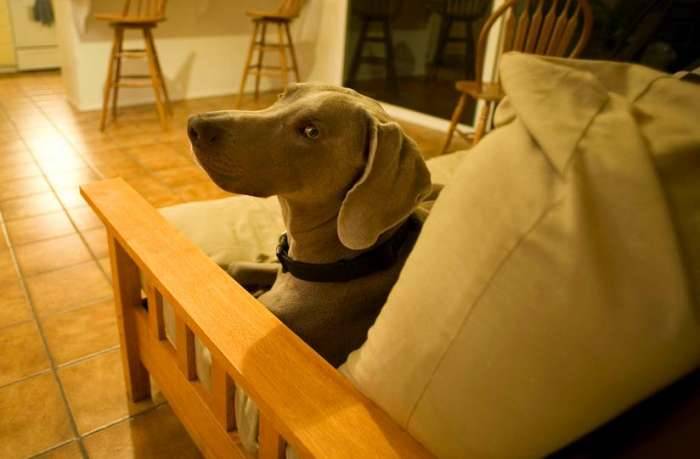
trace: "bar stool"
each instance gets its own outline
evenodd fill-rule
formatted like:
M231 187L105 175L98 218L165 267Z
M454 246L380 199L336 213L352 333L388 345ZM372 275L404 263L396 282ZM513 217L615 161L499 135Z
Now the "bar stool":
M94 15L97 20L107 21L114 30L113 44L109 62L106 82L104 88L104 95L100 130L105 129L109 107L110 92L112 96L112 114L114 120L117 116L117 101L120 87L153 87L155 95L156 105L162 127L166 128L166 115L171 112L170 101L152 34L152 29L165 20L165 15L166 0L126 0L121 13L104 13ZM122 59L145 59L149 66L149 75L122 75ZM123 44L125 30L139 30L143 33L144 49L124 49Z
M248 76L251 71L255 73L255 101L259 96L260 75L267 75L279 78L283 81L285 88L288 83L290 69L293 70L296 81L300 81L296 56L289 25L299 14L303 5L303 0L284 0L275 12L249 11L245 12L253 20L254 30L247 56L242 78L237 102L237 106L240 107ZM263 65L265 50L278 50L280 58L280 66L267 66ZM268 43L266 35L268 24L276 24L278 41L274 43ZM258 53L256 64L251 65L255 49ZM287 59L287 49L289 49L292 63L290 68ZM285 44L285 34L287 42Z
M396 92L398 88L398 81L395 62L393 38L391 28L391 22L397 15L402 5L402 0L370 0L358 2L354 5L353 13L358 16L361 22L361 32L353 56L346 84L351 87L355 85L357 77L361 64L381 65L385 67L387 88ZM364 53L366 45L371 42L384 44L384 57L365 56ZM379 24L379 33L369 34L372 24Z

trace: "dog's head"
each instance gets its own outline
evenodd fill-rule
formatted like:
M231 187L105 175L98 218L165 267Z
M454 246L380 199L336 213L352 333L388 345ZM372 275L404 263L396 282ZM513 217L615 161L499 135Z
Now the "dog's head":
M230 192L263 197L277 195L292 201L310 203L338 203L338 235L342 243L349 248L359 250L372 246L381 234L406 218L431 190L430 176L415 143L405 135L399 125L391 120L378 103L349 89L317 84L293 84L270 108L258 111L223 111L201 114L189 118L188 132L194 153L202 166L217 185Z

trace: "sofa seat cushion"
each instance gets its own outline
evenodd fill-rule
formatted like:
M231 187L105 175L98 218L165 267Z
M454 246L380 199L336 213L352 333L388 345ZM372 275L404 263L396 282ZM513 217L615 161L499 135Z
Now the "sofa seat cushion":
M700 94L695 87L637 65L553 59L512 53L502 56L501 77L506 96L496 114L496 128L463 159L435 204L403 272L363 346L352 354L341 370L365 393L438 457L457 458L541 457L570 443L696 367L700 362L700 313L691 293L693 280L674 221L674 211L688 212L689 204L673 211L658 174L656 158L680 152L699 154L700 132L696 127Z

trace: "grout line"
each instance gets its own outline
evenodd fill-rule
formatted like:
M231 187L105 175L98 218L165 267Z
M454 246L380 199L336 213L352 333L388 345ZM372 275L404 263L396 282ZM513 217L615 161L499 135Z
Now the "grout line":
M74 439L67 440L63 442L41 451L29 457L28 459L32 459L37 458L48 453L50 453L59 449L77 440L76 438L72 438Z
M108 348L89 354L80 357L70 361L58 364L56 368L57 370L72 367L84 362L85 361L120 349L120 345L118 344Z
M41 370L24 376L16 380L0 385L0 390L5 388L16 384L21 383L38 376L51 372L53 370L49 367Z
M130 414L109 422L106 424L89 431L82 433L82 437L87 437L108 429L112 427L125 421L129 421L136 418L140 417L153 411L157 409L166 404L167 404L167 400L163 400L158 402L153 402L153 405L146 408L138 413Z

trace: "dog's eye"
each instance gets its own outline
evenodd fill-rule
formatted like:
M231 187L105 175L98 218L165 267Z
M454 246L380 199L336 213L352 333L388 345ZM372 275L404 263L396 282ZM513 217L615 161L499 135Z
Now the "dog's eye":
M319 129L315 126L310 124L310 125L305 126L303 129L303 135L312 140L318 138L320 133Z

